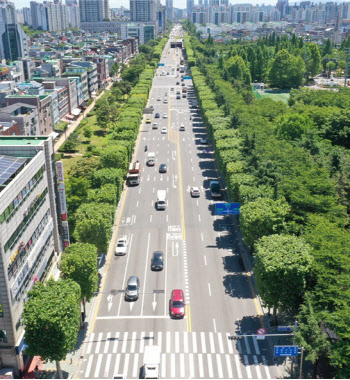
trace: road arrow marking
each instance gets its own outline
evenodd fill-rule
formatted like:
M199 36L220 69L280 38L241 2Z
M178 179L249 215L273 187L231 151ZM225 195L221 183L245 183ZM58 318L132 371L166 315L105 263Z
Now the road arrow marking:
M113 298L111 294L110 293L107 297L108 307L108 311L110 311L112 306L112 300Z
M130 308L130 312L131 311L133 307L135 302L130 302L129 304Z
M155 299L156 299L156 294L154 294L153 302L152 303L153 310L154 312L157 304L157 303Z

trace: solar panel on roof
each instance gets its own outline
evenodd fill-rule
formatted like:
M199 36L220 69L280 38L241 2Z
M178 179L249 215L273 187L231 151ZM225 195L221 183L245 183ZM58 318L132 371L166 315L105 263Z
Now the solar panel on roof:
M0 155L0 186L4 185L5 182L9 180L12 175L23 166L27 159L23 158L15 157L10 156Z

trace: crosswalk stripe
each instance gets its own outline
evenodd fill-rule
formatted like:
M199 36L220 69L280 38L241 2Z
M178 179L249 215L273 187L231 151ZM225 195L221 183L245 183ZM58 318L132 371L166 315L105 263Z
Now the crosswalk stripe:
M126 378L127 377L129 365L130 354L125 354L124 365L123 372L122 372Z
M193 354L189 354L189 362L190 374L190 378L194 378L195 377L194 368L194 361Z
M270 379L271 379L271 377L267 363L266 358L265 356L262 356L262 358L264 365L265 370L267 378Z
M199 377L203 378L204 376L203 359L202 354L198 354L198 363L199 373Z
M219 347L220 353L223 354L224 352L224 348L222 338L222 334L220 333L218 333L218 337Z
M211 331L209 334L210 347L211 353L215 353L215 349L214 340L213 334Z
M160 332L162 331L158 332L158 337L157 344L159 347L161 353L162 351L162 332Z
M250 346L249 345L248 339L245 335L244 338L246 348L247 354L251 354Z
M170 346L171 348L171 333L169 332L167 332L166 337L166 352L169 353L170 353L171 349Z
M188 333L186 332L183 333L184 343L184 352L186 353L190 352L188 350Z
M218 376L219 378L223 378L224 377L223 374L223 370L222 365L221 358L220 354L216 354L216 358L218 371Z
M136 341L137 333L135 332L132 333L131 347L130 352L133 353L135 352Z
M138 363L139 354L136 353L134 356L133 370L132 375L133 378L137 377Z
M260 355L259 345L258 344L257 339L254 335L254 337L252 337L255 350L256 354L259 355Z
M119 341L119 337L120 333L118 332L115 334L115 338L113 348L113 353L116 353L117 351Z
M233 377L232 368L231 366L230 355L228 354L225 355L227 371L228 375L227 377L230 379L234 378Z
M87 367L85 373L85 377L89 378L91 368L93 359L93 355L90 355L88 360Z
M110 342L111 332L109 332L107 333L106 342L104 348L104 352L105 354L108 353L109 344Z
M233 354L232 341L229 339L230 333L226 333L227 341L227 343L229 354Z
M193 350L192 349L193 353L197 353L197 338L196 333L192 333L192 342L193 348L192 346Z
M170 377L175 377L176 379L176 375L175 371L176 373L175 362L175 354L172 353L171 356L171 372L172 376Z
M182 352L180 355L180 376L181 378L185 377L185 360L184 355Z
M118 354L117 353L115 364L113 376L114 378L115 374L118 374L119 372L120 356L122 355Z
M240 366L239 356L238 355L234 355L235 361L238 377L239 378L243 378Z
M154 343L154 333L152 332L149 333L149 339L150 337L149 341L149 345L153 345Z
M94 376L95 378L98 377L98 376L100 369L103 356L103 354L99 354L98 356L97 363L95 369Z
M249 364L248 356L247 355L243 355L245 365L247 373L247 377L250 378L252 378L251 370Z
M179 331L175 332L175 353L179 353L179 332L177 332Z
M122 348L121 352L124 353L126 352L126 350L128 339L127 341L128 336L128 332L124 332L123 342L122 344Z
M206 353L206 349L205 336L204 332L201 332L201 338L202 352L205 353Z
M161 369L161 377L164 378L166 377L166 354L164 353L162 354Z
M91 333L89 339L88 343L87 348L86 354L90 354L92 346L92 345L94 338L94 333Z
M262 376L259 365L258 360L256 355L253 355L253 359L255 368L257 373L257 378L261 379L262 377Z
M99 333L97 340L97 343L95 349L95 353L98 354L100 350L100 347L102 339L103 333Z
M207 354L207 361L208 367L209 377L212 378L214 377L213 368L212 359L211 354Z
M108 354L107 356L104 372L104 377L107 377L108 379L108 374L110 366L112 354Z
M145 340L144 342L145 332L141 332L140 345L140 353L143 353L144 351L144 346Z

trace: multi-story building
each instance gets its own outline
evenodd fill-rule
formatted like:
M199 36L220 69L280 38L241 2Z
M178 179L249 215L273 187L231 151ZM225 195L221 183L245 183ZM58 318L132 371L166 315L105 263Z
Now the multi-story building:
M32 23L33 28L37 29L48 30L47 16L46 11L46 7L41 3L35 1L31 1L30 4Z
M194 8L194 0L187 0L186 3L186 9L188 17L189 19L191 14L191 13Z
M28 36L24 32L19 24L16 19L15 7L13 3L3 0L0 4L0 59L16 60L20 57L28 56Z
M70 27L79 28L80 28L80 10L78 6L73 4L67 7L68 23Z
M103 0L103 17L104 19L108 19L110 18L109 9L109 0Z
M154 39L155 39L157 35L156 32L156 27L154 23L123 23L121 27L121 35L122 39L125 39L130 37L137 38L138 38L140 44L146 44L149 40Z
M89 60L90 60L96 64L97 68L97 73L98 85L99 89L105 87L107 83L109 76L109 65L108 58L101 56L95 56L93 57L85 57Z
M7 102L6 97L10 95L16 95L14 94L18 93L18 89L16 87L16 83L13 81L1 81L0 84L0 108L6 107L7 106Z
M83 101L88 101L89 97L88 80L87 70L85 68L81 67L73 67L68 66L66 69L65 73L62 74L62 77L68 77L79 78L80 85L78 88L78 102L79 106ZM79 101L79 99L80 98L83 100Z
M157 9L155 0L130 0L130 15L131 21L140 22L151 22L155 23L156 21L156 11Z
M44 1L44 3L43 3L46 8L47 21L48 29L46 30L53 31L61 31L66 29L69 27L68 20L68 15L67 11L66 6L59 2L55 2L55 3L48 1Z
M30 26L28 25L32 25L32 18L31 9L28 7L24 7L23 10L23 16L24 24Z
M30 80L33 74L36 67L34 60L28 57L24 57L26 58L21 58L21 60L23 64L23 68L24 80Z
M17 123L18 127L19 135L27 136L40 135L39 121L38 110L36 106L31 106L27 104L19 102L1 109L0 110L0 122L8 122L13 120Z
M166 4L167 18L168 19L172 21L174 19L174 15L173 0L166 0Z
M18 124L13 120L9 121L0 122L0 135L3 136L10 136L19 135L18 126Z
M96 22L103 21L104 17L104 0L79 0L80 16L81 23L82 22Z
M98 81L97 64L93 62L87 61L75 61L70 64L71 67L82 67L86 70L87 74L88 82L88 86L89 96L92 97L96 96L98 89Z
M27 292L34 286L37 281L44 281L52 276L58 277L57 261L61 251L59 232L60 228L58 206L57 182L55 173L54 150L52 137L24 137L18 136L14 137L0 136L0 143L0 247L2 264L0 267L1 291L0 346L0 353L3 366L13 367L13 378L19 378L29 359L24 353L25 345L25 329L22 322L23 307L27 297Z

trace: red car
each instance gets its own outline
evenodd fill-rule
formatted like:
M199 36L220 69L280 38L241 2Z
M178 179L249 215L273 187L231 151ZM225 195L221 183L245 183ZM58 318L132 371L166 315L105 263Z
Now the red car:
M171 318L184 318L185 314L185 308L184 295L183 291L179 289L176 289L171 292L170 307L170 314Z

